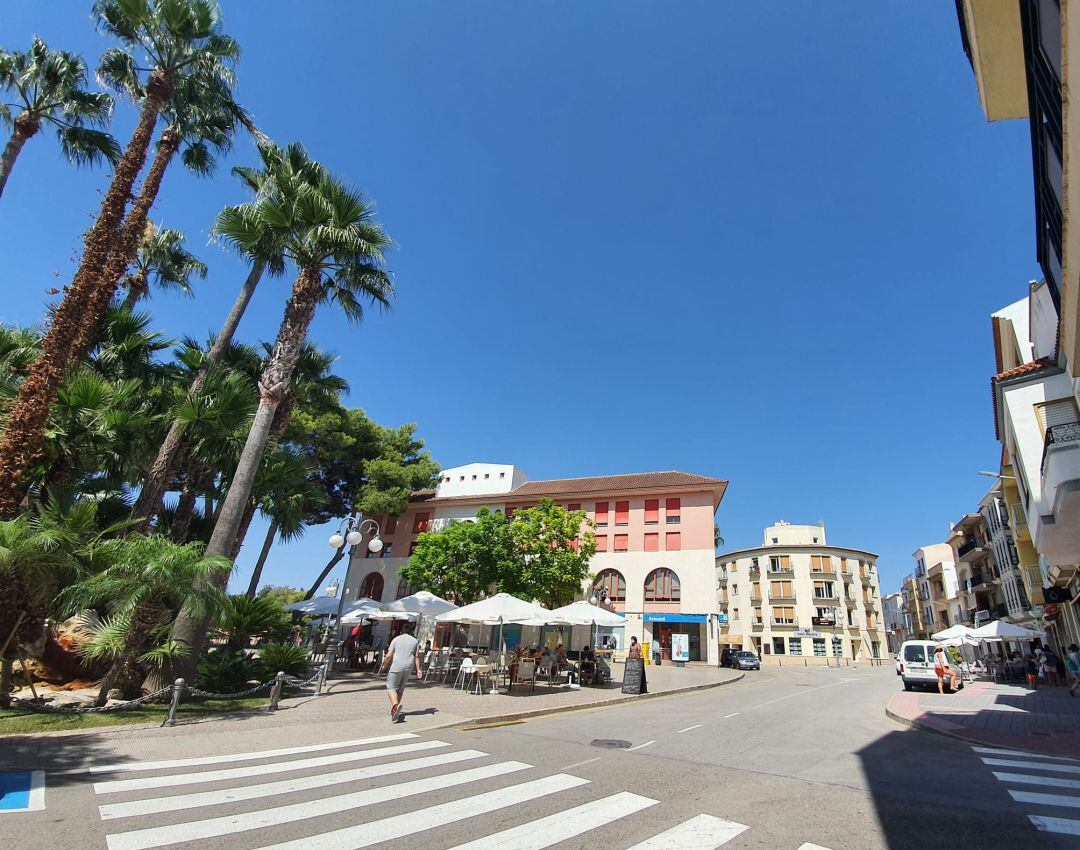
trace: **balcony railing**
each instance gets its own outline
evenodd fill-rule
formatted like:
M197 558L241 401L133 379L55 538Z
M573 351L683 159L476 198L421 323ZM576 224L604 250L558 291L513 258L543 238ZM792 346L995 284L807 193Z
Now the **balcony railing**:
M718 578L718 584L722 587L726 587L729 581L728 576L723 575Z
M974 573L968 580L967 588L970 593L978 589L989 587L989 582L983 574L979 573Z
M834 595L830 596L820 596L816 594L812 597L815 603L824 603L833 605L837 605L840 601L838 596Z
M778 618L774 617L770 619L773 626L786 626L793 627L797 624L794 618Z
M1080 422L1052 425L1046 431L1041 469L1045 473L1046 460L1050 446L1064 443L1080 441Z
M978 541L972 539L967 541L957 549L957 554L959 558L963 558L968 553L979 547Z
M789 567L774 567L770 566L767 571L769 576L775 576L792 575L794 572L793 568Z
M780 593L776 594L769 592L769 599L771 603L795 603L796 599L794 593Z
M845 600L845 605L849 608L856 608L856 600L848 596Z

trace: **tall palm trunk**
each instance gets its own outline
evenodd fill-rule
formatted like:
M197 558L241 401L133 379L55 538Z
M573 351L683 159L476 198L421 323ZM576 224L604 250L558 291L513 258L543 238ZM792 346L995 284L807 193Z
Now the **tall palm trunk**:
M272 427L277 407L288 390L321 294L321 270L317 267L304 267L294 283L272 354L263 371L259 382L260 402L206 551L207 556L229 556L245 509L249 501L262 455ZM190 649L182 662L183 674L192 672L203 647L210 617L194 615L186 608L181 611L172 628L172 638ZM228 580L228 574L220 578L223 588Z
M267 531L261 550L253 571L246 594L248 598L255 599L257 590L266 561L275 539L279 526L276 521L272 521L270 526Z
M240 553L248 531L257 509L257 503L251 499L245 508L229 555L230 559L235 562Z
M320 574L313 583L304 596L304 601L311 599L315 594L322 583L333 569L342 559L345 553L345 546L339 548L325 566Z
M170 537L174 542L182 544L187 541L196 503L202 480L202 475L197 469L192 468L186 477L176 509L173 515L170 531Z
M73 355L80 360L86 357L100 339L100 324L113 298L120 281L130 264L135 258L146 231L150 210L158 196L163 178L182 140L180 134L171 128L166 128L160 135L158 146L139 193L124 221L115 244L97 285L91 294L86 313L87 317L76 336Z
M1 197L16 160L26 142L40 130L40 122L32 120L24 114L20 114L14 121L14 129L0 157L0 195Z
M147 278L147 274L144 270L130 280L127 293L121 305L122 308L127 310L132 311L139 299L145 295L149 288L149 282Z
M160 510L163 498L169 483L178 471L179 450L182 445L185 425L178 420L174 420L147 475L138 499L133 507L130 515L132 519L141 519L140 532L149 530L152 519ZM253 265L225 321L204 361L193 380L188 392L189 397L197 396L201 392L211 368L219 362L231 343L241 319L252 297L266 267L265 262L259 261Z
M24 378L0 439L0 517L9 518L18 513L26 486L25 473L40 455L44 442L44 430L50 407L67 371L77 360L74 343L85 324L90 321L96 327L101 315L88 314L91 300L107 263L135 181L143 167L161 107L172 94L171 82L156 72L151 75L137 125L115 171L95 222L85 239L80 265L62 300L53 311L49 329L41 341L41 351Z
M102 706L107 702L108 694L122 674L136 661L155 626L161 619L161 610L154 603L143 603L132 613L130 626L122 648L100 685L95 705Z

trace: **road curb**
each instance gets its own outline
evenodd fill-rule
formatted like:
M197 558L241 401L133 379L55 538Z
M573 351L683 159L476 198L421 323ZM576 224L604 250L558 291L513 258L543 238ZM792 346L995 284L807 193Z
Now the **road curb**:
M493 716L486 716L463 721L456 721L435 727L425 727L425 731L429 729L466 728L472 726L486 726L492 724L502 724L528 720L551 715L555 715L587 710L625 705L633 702L691 693L737 683L745 678L745 673L741 673L735 677L724 681L707 683L651 693L630 695L608 700L599 700L589 703L553 707Z
M887 717L897 723L919 731L948 738L968 745L991 746L1001 749L1007 749L1022 753L1032 751L1030 747L1026 749L1007 744L991 743L933 727L918 720L904 717L894 712L886 704L885 713Z

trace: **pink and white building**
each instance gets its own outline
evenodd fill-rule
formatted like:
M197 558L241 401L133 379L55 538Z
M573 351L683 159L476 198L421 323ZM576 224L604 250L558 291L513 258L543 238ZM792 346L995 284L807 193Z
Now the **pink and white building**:
M714 528L716 511L728 485L724 480L678 471L651 472L581 478L531 481L514 465L474 463L442 471L437 488L413 493L407 511L400 517L378 517L385 547L378 555L366 551L366 540L355 550L349 565L345 591L349 599L365 596L387 602L411 592L399 575L422 531L439 531L452 522L471 520L482 506L509 514L547 498L571 510L583 510L596 524L597 552L590 565L595 577L581 592L586 599L595 593L606 599L605 606L627 616L626 626L613 634L620 651L628 645L631 636L661 647L667 657L673 632L688 634L691 660L718 662Z

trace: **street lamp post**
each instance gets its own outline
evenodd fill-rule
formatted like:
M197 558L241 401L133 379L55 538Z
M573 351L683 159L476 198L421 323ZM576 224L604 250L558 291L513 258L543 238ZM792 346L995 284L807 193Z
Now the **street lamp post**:
M367 545L369 551L377 553L383 549L384 544L380 537L380 526L374 519L357 516L350 516L340 524L338 529L328 540L329 545L336 550L348 545L355 549L362 541L366 530L372 530L373 534ZM340 625L348 589L345 581L338 602L335 624L335 630L340 637ZM334 649L327 661L327 674L331 673L336 660L337 648L335 640ZM351 565L351 557L346 569L346 579Z
M840 654L837 652L838 644L841 640L836 633L837 623L840 617L841 607L836 605L833 610L833 628L832 645L834 657L836 658L838 670L840 667Z

